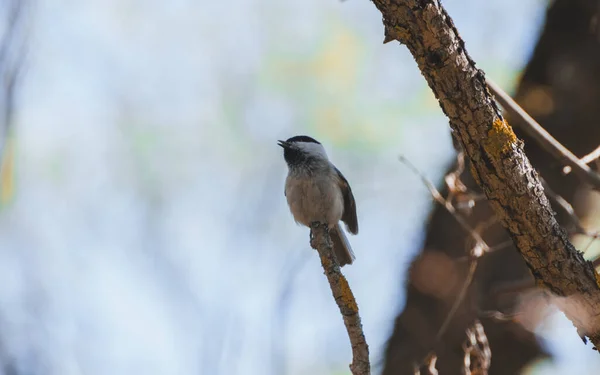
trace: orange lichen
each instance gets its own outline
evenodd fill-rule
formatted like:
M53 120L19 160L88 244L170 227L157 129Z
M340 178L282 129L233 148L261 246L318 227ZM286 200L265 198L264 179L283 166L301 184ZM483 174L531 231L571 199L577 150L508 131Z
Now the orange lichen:
M485 149L493 156L499 157L498 156L509 151L517 140L517 138L509 124L503 119L498 118L494 120L491 128L488 132L488 137L485 142Z
M356 314L358 311L358 307L354 298L353 294L345 277L342 274L339 281L340 283L341 295L343 303L352 311Z

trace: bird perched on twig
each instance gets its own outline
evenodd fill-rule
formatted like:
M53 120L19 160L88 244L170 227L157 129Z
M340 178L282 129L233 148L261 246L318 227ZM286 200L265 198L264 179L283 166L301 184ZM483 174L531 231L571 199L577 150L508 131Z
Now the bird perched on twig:
M340 266L352 263L355 257L347 238L340 224L340 220L345 223L348 231L353 234L358 234L358 224L355 200L348 182L342 174L330 161L322 144L309 136L296 136L277 143L284 149L284 158L288 166L288 175L286 179L284 193L291 212L296 222L309 227L315 222L327 225L329 229L335 255Z

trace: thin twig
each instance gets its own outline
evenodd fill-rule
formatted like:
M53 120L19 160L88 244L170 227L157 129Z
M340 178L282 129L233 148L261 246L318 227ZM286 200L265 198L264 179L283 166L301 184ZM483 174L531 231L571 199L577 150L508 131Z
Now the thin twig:
M483 311L478 314L480 317L484 318L488 318L493 320L497 322L510 322L515 321L515 319L523 314L522 312L510 314L506 314L499 311L495 311L491 310L493 311Z
M596 233L592 233L592 235L588 237L590 237L587 245L581 249L581 252L584 254L588 251L591 246L596 240L598 238L600 238L600 232L594 232Z
M486 252L489 253L490 253L505 249L512 246L515 243L511 240L507 240L500 243L489 248L490 249Z
M311 246L318 251L324 271L330 285L331 290L335 300L342 315L348 334L352 348L353 360L350 365L350 369L353 375L370 375L369 349L365 337L362 326L357 303L346 279L341 272L338 262L333 251L331 239L329 235L329 230L326 225L314 222L311 226Z
M581 162L586 163L584 164L589 164L595 160L600 158L600 146L595 149L595 150L581 158Z
M512 246L515 243L511 240L507 240L493 246L490 246L488 250L486 252L482 254L482 256L488 254L502 250L506 249ZM468 260L471 260L472 256L470 255L466 255L455 259L459 262L464 262Z
M437 356L434 352L431 352L427 357L424 362L424 371L426 372L420 372L420 375L437 375L439 374L436 368Z
M460 306L465 297L469 287L471 285L477 266L478 262L476 257L471 257L467 276L462 286L460 291L453 304L445 319L436 336L436 340L440 340L443 335L448 327L456 312Z
M589 164L596 160L600 158L600 146L595 149L595 150L581 158L580 161L585 164ZM570 173L571 171L571 167L567 166L563 167L563 172L565 175Z
M467 339L463 347L465 353L463 374L467 375L487 375L488 373L491 362L491 352L488 340L482 324L477 320L474 325L466 330Z
M600 239L600 231L592 232L584 227L571 204L561 196L554 192L543 178L540 178L546 194L554 202L564 211L571 220L576 230L571 234L580 234L590 238L587 246L581 248L581 252L585 254L589 248L594 242L595 240ZM600 258L593 259L592 263L595 268L600 265Z
M448 194L445 201L450 202L458 212L468 216L477 202L487 199L484 194L476 194L473 192L468 190L467 186L462 182L461 177L464 171L465 163L464 151L461 150L459 145L457 145L458 151L456 158L457 162L456 167L453 171L448 173L444 178L444 180L448 189Z
M537 143L556 158L565 163L572 168L574 173L583 180L588 182L597 189L600 189L600 175L596 173L586 164L580 160L569 150L554 138L522 108L499 86L490 79L486 77L486 82L490 90L499 102L510 114L519 118L523 121L514 123L521 127L527 134L535 139Z
M555 192L550 187L544 179L540 177L543 186L546 194L550 199L558 205L567 215L570 218L575 229L574 231L569 231L573 234L580 234L590 238L590 241L587 246L581 249L581 253L585 253L594 241L600 238L600 231L593 232L588 230L584 227L572 206L569 202Z
M509 295L516 295L524 293L532 290L537 288L534 282L531 278L524 278L526 279L517 280L509 282L505 282L498 286L492 289L489 293L489 297L495 300L499 299L500 296ZM544 291L541 288L540 291Z
M554 191L548 184L545 179L540 177L541 182L545 192L547 196L559 206L567 215L571 219L578 230L583 230L582 225L574 209L570 203L565 199Z
M455 219L464 230L470 234L470 235L476 243L481 243L484 245L483 250L485 253L489 248L478 233L472 228L464 218L457 213L455 207L443 197L430 180L426 177L407 159L404 156L400 155L399 160L415 173L427 187L434 200L443 206Z

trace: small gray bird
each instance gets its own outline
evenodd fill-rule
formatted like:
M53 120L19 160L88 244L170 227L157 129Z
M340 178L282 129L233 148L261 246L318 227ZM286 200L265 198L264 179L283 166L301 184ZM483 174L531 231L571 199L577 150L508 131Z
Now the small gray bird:
M330 162L323 146L313 138L306 136L296 136L283 141L278 141L278 145L284 149L284 158L288 166L288 175L286 179L284 192L291 212L296 222L310 227L311 223L316 222L327 224L329 228L335 254L340 266L353 263L355 256L343 230L339 222L340 220L344 222L348 231L353 234L358 234L358 224L355 200L348 182L339 170Z

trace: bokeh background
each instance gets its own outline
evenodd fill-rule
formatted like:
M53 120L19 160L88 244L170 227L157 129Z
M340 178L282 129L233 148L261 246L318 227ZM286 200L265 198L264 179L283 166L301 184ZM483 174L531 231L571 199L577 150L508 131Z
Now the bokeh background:
M120 375L347 374L351 355L347 335L314 251L308 245L308 230L293 223L282 192L287 169L276 141L302 133L318 138L351 183L357 202L361 232L350 238L357 256L356 264L344 268L358 300L376 374L393 321L404 302L403 285L408 264L420 245L432 199L421 181L397 160L401 153L434 181L438 181L453 156L448 124L407 49L395 43L383 45L381 15L370 1L307 0L303 1L240 0L223 1L89 0L40 0L28 2L22 30L27 48L14 105L13 125L3 142L3 160L0 189L0 374ZM445 4L479 67L510 92L535 43L547 4L546 0L445 0ZM530 374L594 373L600 366L598 355L582 343L572 325L556 312L537 329L556 359L531 365ZM5 14L10 0L2 0Z

